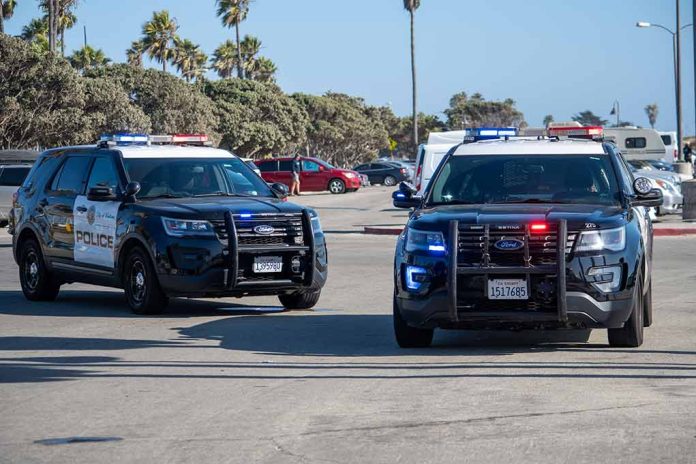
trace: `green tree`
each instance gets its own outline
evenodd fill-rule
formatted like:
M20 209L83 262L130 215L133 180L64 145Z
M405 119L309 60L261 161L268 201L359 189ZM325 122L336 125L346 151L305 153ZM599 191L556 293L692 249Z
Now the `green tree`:
M76 8L78 0L44 0L40 0L40 6L47 16L47 22L49 22L49 13L51 1L53 1L55 6L56 24L56 41L60 43L61 51L61 55L65 57L65 31L72 28L76 24L77 20L74 10Z
M654 129L657 119L659 113L659 109L657 103L653 103L646 106L644 109L648 118L649 122L649 123L653 129Z
M235 43L230 40L227 40L214 51L212 59L212 67L222 79L231 77L234 70L241 61L238 61L238 49Z
M84 47L73 52L73 53L68 59L71 65L78 71L84 71L94 67L107 66L111 61L101 49L95 49L88 45L85 45Z
M413 147L418 147L418 125L417 102L417 84L416 73L415 50L415 12L420 6L420 0L404 0L404 8L409 12L410 20L410 45L411 61L412 83L412 108L413 130L412 134L413 138L412 143Z
M603 126L609 122L594 114L591 110L587 110L577 114L572 117L572 120L581 124L584 126Z
M264 57L255 58L247 70L247 77L252 80L263 82L275 82L275 74L277 71L277 67L273 61Z
M256 66L257 56L260 52L262 45L261 41L257 38L253 36L245 35L240 44L242 69L243 68L245 78L250 79L250 73Z
M200 48L200 46L187 39L181 39L177 37L175 40L175 50L173 60L174 64L187 82L201 78L204 74L206 70L206 65L208 61L208 57Z
M205 93L215 102L221 136L221 146L232 150L240 156L254 157L261 155L295 152L306 140L306 129L309 123L307 114L297 102L283 93L277 85L238 79L224 79L205 83Z
M524 123L524 115L516 109L514 100L510 99L506 99L502 101L486 101L481 94L475 93L469 97L464 91L453 96L450 100L450 106L444 112L448 119L447 124L451 130L456 130L468 127L518 127Z
M234 27L236 36L236 44L240 44L240 33L239 26L246 18L248 14L250 0L217 0L217 16L220 17L224 26L230 28ZM243 63L241 48L236 47L237 59L237 63ZM238 67L238 76L241 80L244 78L242 66Z
M553 115L549 115L546 115L543 120L543 125L544 127L548 127L549 125L550 124L554 122L554 118Z
M143 55L145 51L145 43L141 40L137 40L132 42L131 47L126 51L127 63L132 66L139 68L143 68Z
M154 12L151 20L144 24L142 30L145 52L152 58L162 64L162 71L166 72L166 65L174 56L174 41L178 29L178 25L175 19L170 17L168 10L163 10L159 12Z
M4 21L11 18L13 16L16 5L16 0L0 0L0 34L4 34Z
M38 54L44 54L49 51L48 34L48 22L46 18L34 18L28 24L23 27L20 37L30 43L34 51Z

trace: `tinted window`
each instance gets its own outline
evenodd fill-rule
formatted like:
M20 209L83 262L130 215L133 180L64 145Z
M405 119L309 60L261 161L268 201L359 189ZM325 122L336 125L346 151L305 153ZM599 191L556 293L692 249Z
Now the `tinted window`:
M0 171L0 186L6 186L19 187L23 182L29 172L30 168L29 166L25 167L6 167Z
M277 171L277 161L266 161L268 162L263 162L258 165L260 171L263 172L273 172Z
M625 141L625 147L628 149L639 149L644 148L647 146L647 142L646 138L642 137L637 137L635 138L627 138Z
M111 159L103 157L98 157L93 164L89 180L87 190L96 187L110 187L116 192L118 191L119 181L118 175L113 162Z
M278 170L281 171L292 171L292 160L282 160L284 161L279 161L279 166Z
M374 164L371 164L371 169L387 169L391 167L383 164L376 163L372 163Z
M302 163L302 169L303 171L312 172L317 172L321 169L319 169L319 164L315 162L307 160L303 160Z
M671 146L672 144L672 140L671 135L661 135L661 138L665 146Z
M436 204L466 203L477 204L538 203L576 203L613 205L618 203L619 195L617 179L608 155L553 155L521 156L491 155L487 156L453 156L448 159L440 170L432 187L432 192L429 202Z
M363 164L355 167L354 170L358 171L365 170L369 169L369 165L365 164Z
M51 190L68 194L77 194L82 192L85 175L89 166L91 159L87 157L70 157L65 161L57 174L54 178L51 188Z

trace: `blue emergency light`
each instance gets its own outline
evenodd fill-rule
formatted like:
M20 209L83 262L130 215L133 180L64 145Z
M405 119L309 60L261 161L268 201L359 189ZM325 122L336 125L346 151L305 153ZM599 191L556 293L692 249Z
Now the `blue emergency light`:
M490 140L499 139L505 137L517 136L519 132L518 128L513 127L495 128L483 127L485 128L474 128L466 129L464 140L466 142L472 142L484 140Z
M100 138L100 142L111 142L117 145L123 145L146 144L149 142L149 136L145 134L117 133L113 134L103 134Z

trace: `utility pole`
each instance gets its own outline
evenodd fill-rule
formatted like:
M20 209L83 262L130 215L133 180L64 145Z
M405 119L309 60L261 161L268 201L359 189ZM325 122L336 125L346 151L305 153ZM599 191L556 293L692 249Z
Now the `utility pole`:
M83 26L84 38L84 47L86 48L88 42L87 39L87 31L86 26L87 25Z
M684 156L682 148L683 127L682 120L682 102L681 79L681 33L680 10L680 0L676 0L676 32L675 36L676 72L677 123L677 146L679 153L679 161L684 162Z

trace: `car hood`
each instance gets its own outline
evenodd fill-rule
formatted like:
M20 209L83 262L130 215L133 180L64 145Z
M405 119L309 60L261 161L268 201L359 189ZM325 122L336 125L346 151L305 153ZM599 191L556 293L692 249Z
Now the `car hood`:
M410 219L409 225L418 229L433 230L446 230L449 221L456 220L465 224L523 224L533 222L557 222L563 219L567 221L569 230L585 229L588 223L595 224L597 228L608 228L620 226L626 223L625 211L617 206L577 205L497 204L495 205L464 205L440 206L417 211Z
M199 218L203 219L222 218L226 212L230 211L234 214L242 213L261 214L268 214L297 213L303 210L301 206L274 198L226 197L202 197L200 198L187 198L144 200L137 202L137 208L147 213L180 218Z

